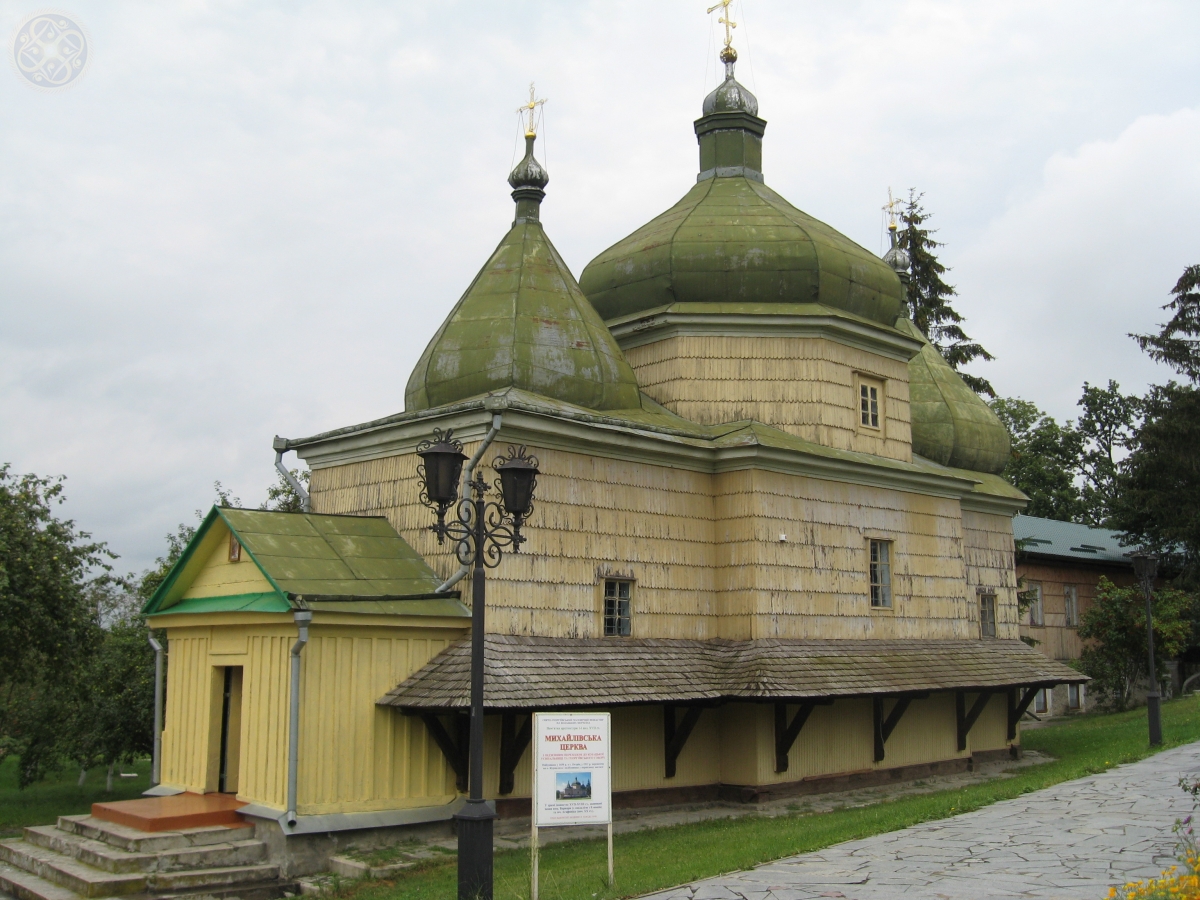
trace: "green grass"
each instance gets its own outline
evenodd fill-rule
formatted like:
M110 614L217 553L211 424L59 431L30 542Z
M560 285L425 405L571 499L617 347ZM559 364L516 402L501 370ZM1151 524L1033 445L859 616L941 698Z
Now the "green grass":
M136 798L149 787L150 760L140 760L134 764L119 767L119 771L139 773L135 779L114 778L114 789L111 793L105 792L106 768L97 766L89 771L84 787L77 786L78 769L65 769L22 790L17 787L17 760L9 757L0 764L0 837L18 833L23 826L53 824L60 815L82 814L89 812L92 803Z
M798 814L771 818L755 816L702 822L616 836L614 841L616 887L605 885L605 841L597 840L557 843L540 850L540 893L544 900L596 900L637 895L752 866L767 861L974 810L997 801L1098 772L1148 756L1145 709L1112 715L1086 715L1023 734L1023 746L1053 756L1054 761L1018 770L1008 779L818 814ZM394 880L354 883L337 893L358 900L444 900L456 894L456 858L425 861ZM529 851L500 851L495 858L495 900L521 900L529 896ZM1200 699L1192 697L1163 705L1164 747L1200 740Z

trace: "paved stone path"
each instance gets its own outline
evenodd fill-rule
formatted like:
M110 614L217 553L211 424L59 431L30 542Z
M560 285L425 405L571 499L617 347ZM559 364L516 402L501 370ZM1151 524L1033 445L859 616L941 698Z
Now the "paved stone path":
M650 895L655 900L806 900L823 896L856 900L995 900L1002 898L1038 898L1042 900L1104 900L1111 885L1155 876L1175 862L1172 824L1192 811L1192 799L1177 786L1180 775L1200 775L1200 743L1189 744L1095 776L1064 783L967 814L780 860L751 870L713 878Z

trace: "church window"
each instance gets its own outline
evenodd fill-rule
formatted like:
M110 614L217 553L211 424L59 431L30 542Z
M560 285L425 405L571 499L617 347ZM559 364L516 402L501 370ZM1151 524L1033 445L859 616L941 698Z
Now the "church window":
M241 547L240 543L232 532L230 532L229 539L228 558L229 562L234 563L239 562L241 558Z
M891 541L871 539L869 543L870 557L869 571L870 575L870 591L872 607L887 608L892 607L891 566Z
M860 424L864 427L878 430L881 426L881 404L882 386L878 383L865 380L860 380L859 389L859 402Z
M1073 585L1064 585L1063 591L1064 595L1065 626L1072 627L1079 625L1078 602L1077 586Z
M996 638L996 594L981 594L980 599L980 624L981 636L987 638Z
M606 579L604 583L604 636L629 636L631 632L631 598L632 582L626 580Z

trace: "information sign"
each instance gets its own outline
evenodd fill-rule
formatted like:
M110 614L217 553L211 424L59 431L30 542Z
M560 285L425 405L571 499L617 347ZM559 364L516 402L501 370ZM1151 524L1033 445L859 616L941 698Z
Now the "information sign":
M536 827L606 824L611 823L611 779L610 715L606 713L536 713L533 726L534 772L534 823Z

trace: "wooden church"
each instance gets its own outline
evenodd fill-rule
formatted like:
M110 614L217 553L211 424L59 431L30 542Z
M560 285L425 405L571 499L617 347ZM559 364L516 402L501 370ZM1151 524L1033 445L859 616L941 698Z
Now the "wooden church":
M595 257L576 281L538 219L549 176L535 158L533 128L511 177L516 219L426 347L408 382L403 412L306 438L276 441L278 452L296 451L311 469L311 512L291 514L215 508L146 612L170 638L158 793L231 793L297 872L318 865L321 849L384 829L445 820L463 803L470 615L451 544L438 544L419 481L417 445L449 429L489 482L493 457L522 444L541 460L534 509L524 529L528 541L489 574L486 616L486 793L503 816L529 812L531 712L547 710L611 710L616 806L724 798L745 801L967 768L973 760L1018 752L1020 718L1037 690L1087 679L1019 641L1012 518L1027 499L998 476L1010 451L1004 427L905 316L905 255L896 245L882 260L792 205L764 183L759 102L734 77L735 54L727 47L724 82L705 99L696 127L700 171L680 202Z

